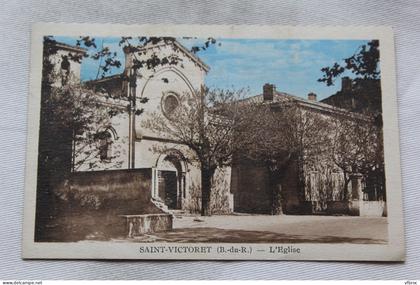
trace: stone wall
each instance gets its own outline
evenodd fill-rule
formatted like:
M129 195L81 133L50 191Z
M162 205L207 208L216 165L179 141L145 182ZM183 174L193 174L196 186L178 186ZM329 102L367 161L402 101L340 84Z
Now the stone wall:
M161 214L161 210L151 202L151 169L135 169L133 170L121 170L78 172L74 173L63 183L56 187L54 207L56 212L55 219L51 221L43 241L74 241L86 239L107 239L119 237L125 237L127 233L125 220L121 215Z
M385 201L328 201L327 206L327 213L333 215L342 215L363 216L369 216L376 217L387 216L387 210Z
M232 192L234 196L234 211L238 212L248 213L271 214L271 204L272 198L271 191L269 188L269 178L266 166L260 165L253 161L248 161L242 160L232 167Z

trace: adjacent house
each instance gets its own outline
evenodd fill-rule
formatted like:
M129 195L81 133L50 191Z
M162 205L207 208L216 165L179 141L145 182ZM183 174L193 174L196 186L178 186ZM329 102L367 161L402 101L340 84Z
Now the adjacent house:
M384 202L372 203L368 200L378 200L378 195L368 195L374 189L385 186L378 181L370 182L374 180L373 174L369 176L354 172L353 166L353 173L343 173L348 169L346 163L353 163L351 155L362 157L361 153L353 153L351 149L344 150L351 158L339 157L343 154L333 148L340 144L338 135L347 135L350 142L345 146L369 148L375 145L357 145L358 141L353 142L353 137L361 134L351 132L345 128L356 125L360 129L367 130L372 123L372 119L361 114L327 104L323 102L317 101L317 95L311 92L306 99L283 92L277 91L273 84L265 84L261 94L245 99L250 104L262 104L269 106L269 110L281 118L281 112L285 112L284 106L293 104L295 110L302 119L294 123L296 133L300 132L299 142L295 137L295 144L302 143L301 156L296 156L288 161L279 173L273 174L266 163L257 159L238 158L232 166L232 185L231 190L234 197L234 211L239 212L266 214L272 214L276 212L276 207L281 207L281 212L287 214L344 214L361 215L370 214L381 215L384 207ZM274 184L271 175L281 176L280 180ZM357 163L363 164L366 157L354 159ZM375 139L376 134L370 134L365 130L363 134ZM310 128L316 128L320 133L314 131Z

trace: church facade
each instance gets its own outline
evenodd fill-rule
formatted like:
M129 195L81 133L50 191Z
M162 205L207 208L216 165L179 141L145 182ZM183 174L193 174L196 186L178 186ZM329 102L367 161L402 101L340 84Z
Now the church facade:
M74 146L75 153L73 165L78 165L73 170L74 172L111 170L122 169L152 169L152 198L165 205L168 210L177 210L197 213L201 208L201 185L200 166L191 159L195 154L184 145L161 134L156 133L143 125L157 113L167 119L169 125L171 113L182 102L181 97L192 96L204 85L204 80L209 68L206 64L175 40L169 43L151 44L147 46L140 52L146 58L158 53L160 57L171 57L175 55L180 64L167 65L151 69L146 68L135 76L135 82L123 80L123 76L128 76L132 69L134 53L125 50L125 69L123 73L97 80L86 82L86 86L105 95L104 103L114 108L125 108L130 102L126 99L135 95L137 108L144 110L140 116L129 112L123 112L111 118L109 122L98 131L103 137L103 148L100 155L94 158L94 163L78 150L87 147L83 144ZM226 184L230 182L230 169L225 169L215 174L218 178L222 177L222 184L215 185L214 213L229 213L233 211L233 199ZM142 104L142 98L147 98L147 102Z

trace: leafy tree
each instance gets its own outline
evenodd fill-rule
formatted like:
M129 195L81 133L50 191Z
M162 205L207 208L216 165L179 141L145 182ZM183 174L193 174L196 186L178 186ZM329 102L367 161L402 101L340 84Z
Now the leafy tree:
M336 62L332 67L324 67L320 70L324 73L322 78L318 79L319 82L324 82L328 86L334 85L334 80L342 74L347 70L351 72L355 75L356 79L380 79L379 60L379 40L373 40L364 45L361 46L356 53L349 57L344 59L344 66Z
M328 103L335 105L339 107L366 114L375 116L376 124L382 124L382 117L380 77L380 61L379 40L371 40L366 44L359 47L355 54L343 60L343 63L335 63L330 67L325 67L320 70L323 72L323 77L317 80L323 82L328 86L334 85L335 80L343 75L347 71L351 72L354 77L351 82L351 90L340 91L337 93L345 92L338 100L328 101Z

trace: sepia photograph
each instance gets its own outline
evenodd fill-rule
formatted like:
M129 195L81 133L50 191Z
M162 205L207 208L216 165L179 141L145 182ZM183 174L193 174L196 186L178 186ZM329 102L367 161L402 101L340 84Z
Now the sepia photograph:
M24 257L35 258L280 259L404 260L398 139L398 128L395 109L392 33L378 29L374 32L319 28L314 33L308 28L222 27L103 26L39 24L33 31L32 65L27 165L24 237Z

